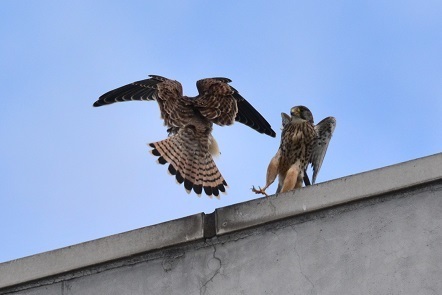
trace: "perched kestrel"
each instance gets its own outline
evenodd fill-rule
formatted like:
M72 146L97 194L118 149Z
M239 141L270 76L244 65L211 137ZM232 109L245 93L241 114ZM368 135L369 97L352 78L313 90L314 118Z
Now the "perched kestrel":
M219 154L217 143L211 134L213 123L221 126L230 125L237 121L246 125L261 133L274 137L275 133L268 122L262 117L260 113L241 96L236 89L229 85L230 79L218 77L199 80L196 84L199 94L195 97L183 96L182 85L177 81L154 75L149 75L150 79L134 82L103 94L92 106L96 107L122 101L137 100L156 100L160 108L161 117L168 128L169 135L167 139L149 144L152 154L158 157L158 163L163 164L169 163L168 170L171 174L176 176L176 180L180 184L184 182L184 187L189 194L192 189L198 196L204 191L209 197L213 195L218 197L220 191L224 192L227 184L213 160L212 155Z
M315 127L317 133L317 137L314 142L313 147L312 153L310 157L309 163L313 167L312 184L315 184L317 175L321 167L330 141L336 126L336 120L333 116L329 116L320 121ZM281 113L283 127L290 122L291 117L285 113ZM306 172L304 169L304 181L305 185L310 185L310 181ZM313 117L311 114L311 121L313 124ZM279 191L276 192L279 193Z
M288 191L297 188L301 188L303 179L308 186L310 183L306 171L308 164L311 163L314 171L312 180L313 184L320 169L330 140L336 125L336 120L332 117L325 118L315 127L312 113L306 106L296 106L291 109L291 116L281 112L283 127L280 146L276 154L271 160L267 170L266 180L266 184L264 188L255 189L253 186L252 190L256 193L267 194L265 191L274 181L277 175L279 176L279 183L276 193Z

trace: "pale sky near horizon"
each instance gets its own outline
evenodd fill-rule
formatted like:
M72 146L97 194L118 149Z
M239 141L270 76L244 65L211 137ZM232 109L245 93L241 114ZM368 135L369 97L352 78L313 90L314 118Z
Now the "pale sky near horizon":
M211 213L217 208L257 198L250 190L252 185L264 185L267 165L279 146L281 114L297 104L309 107L318 122L326 116L336 116L337 126L317 181L322 182L441 152L442 147L442 1L222 1L21 1L5 0L0 3L0 88L1 92L0 129L1 142L0 151L0 262L18 258L202 212ZM227 127L214 126L214 133L222 154L215 162L230 187L220 200L186 193L149 152L147 144L167 137L156 102L126 102L93 109L92 104L101 94L134 81L145 79L151 73L181 81L186 95L196 95L195 82L200 78L223 76L233 80L231 84L268 120L277 134L276 139L260 134L240 123ZM267 191L274 194L276 183Z

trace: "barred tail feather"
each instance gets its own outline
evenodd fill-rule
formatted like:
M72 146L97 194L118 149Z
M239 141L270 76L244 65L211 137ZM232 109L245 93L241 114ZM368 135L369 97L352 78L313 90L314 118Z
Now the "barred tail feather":
M179 184L183 183L186 190L189 194L193 190L199 197L203 191L210 197L214 196L219 198L219 192L225 192L226 182L219 171L209 152L208 146L201 145L199 141L192 137L194 133L180 130L177 134L171 136L164 140L148 144L152 148L151 153L158 158L158 163L163 164L169 163L168 170L170 174L174 175Z
M225 188L227 184L218 169L210 154L205 154L205 156L201 158L201 170L203 174L202 176L203 180L203 186L204 190L207 195L213 195L219 199L219 192L225 193Z

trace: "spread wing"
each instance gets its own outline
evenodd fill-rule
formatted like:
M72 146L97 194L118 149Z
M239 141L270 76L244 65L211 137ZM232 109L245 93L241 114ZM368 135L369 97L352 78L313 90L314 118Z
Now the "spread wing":
M194 105L205 118L218 125L230 125L237 121L246 125L261 133L274 137L276 136L270 125L254 107L239 94L237 90L229 85L228 84L232 80L225 78L217 77L215 78L208 78L197 81L197 87L199 94L195 100Z
M318 134L318 137L314 144L312 154L310 160L313 170L312 183L314 184L316 180L316 177L320 169L333 133L336 126L336 119L333 117L327 117L317 124L315 128Z
M160 106L161 116L168 127L181 127L186 120L193 115L193 112L185 98L183 98L182 85L177 81L171 80L160 76L150 75L151 78L134 82L110 91L102 95L93 105L95 107L111 104L117 102L129 101L133 100L138 101L147 101L156 100Z

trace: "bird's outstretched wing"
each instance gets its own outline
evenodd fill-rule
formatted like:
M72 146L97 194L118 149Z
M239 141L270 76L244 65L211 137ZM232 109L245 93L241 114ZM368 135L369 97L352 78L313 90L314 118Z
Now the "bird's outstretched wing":
M183 97L182 86L178 81L167 79L167 78L155 75L149 75L150 79L140 80L112 90L100 96L98 100L92 105L95 107L111 104L116 102L131 101L145 101L156 100L160 106L161 116L164 120L166 126L171 127L181 127L183 119L193 116L193 111L188 107L188 103Z
M276 134L270 125L252 105L239 94L237 90L228 84L231 80L227 78L216 77L214 78L208 78L197 81L197 87L199 94L194 102L194 106L197 107L202 115L214 123L220 125L230 125L237 121L244 124L261 133L267 134L272 137L276 137Z
M317 175L320 169L328 147L331 138L336 126L336 119L333 117L327 117L320 122L315 126L318 136L314 144L312 154L310 160L313 170L312 183L314 184L316 180Z

